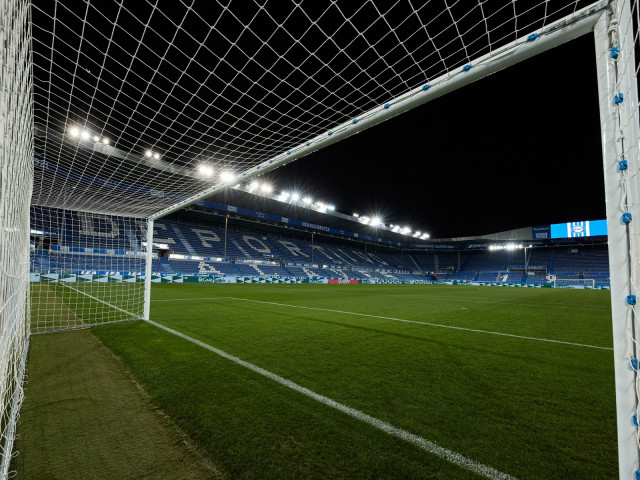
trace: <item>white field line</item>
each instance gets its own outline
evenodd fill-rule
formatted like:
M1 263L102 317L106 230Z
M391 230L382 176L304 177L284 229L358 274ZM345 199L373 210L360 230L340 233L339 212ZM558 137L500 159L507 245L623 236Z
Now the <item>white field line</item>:
M280 376L225 352L212 346L182 333L150 320L146 320L146 322L208 350L222 357L293 390L376 428L386 433L406 441L438 457L456 465L493 480L517 480L513 477L493 468L477 462L469 458L440 446L435 443L371 416L363 412L340 403L297 384Z
M110 307L132 316L134 318L139 320L140 316L133 313L111 304L107 302L89 294L73 287L64 282L60 282L65 286L81 294L93 299Z
M406 323L416 324L476 333L480 333L534 341L567 345L602 350L613 351L613 347L607 347L564 341L534 337L511 334L499 332L440 324L399 318L352 312L337 310L286 304L233 297L203 297L201 298L179 299L161 299L153 301L203 300L214 300L227 299L285 307L326 312L380 319Z
M537 303L511 302L499 300L483 300L466 297L455 297L456 301L462 301L501 305L512 305L538 307L555 308L560 308L576 310L582 310L602 312L609 312L611 311L610 307L602 307L596 306L584 307L563 303ZM452 297L427 295L401 295L387 294L383 296L396 297L418 297L422 299L451 300Z

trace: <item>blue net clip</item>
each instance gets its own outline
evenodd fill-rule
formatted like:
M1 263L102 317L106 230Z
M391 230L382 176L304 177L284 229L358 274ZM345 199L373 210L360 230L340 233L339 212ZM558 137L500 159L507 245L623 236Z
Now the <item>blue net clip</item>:
M330 130L329 132L328 130L328 136L331 136L333 133L334 132Z
M640 426L640 423L638 422L638 418L637 414L634 414L632 417L632 421L635 426Z
M358 121L358 119L353 119L352 122L352 124L356 124Z
M388 109L391 105L392 104L387 103L384 105L384 109Z
M467 72L472 68L472 65L470 64L465 65L462 69L462 71Z
M632 221L632 214L629 212L624 212L622 216L622 221L623 223L628 224Z
M291 155L291 151L289 151L288 150L287 155Z
M636 305L637 300L635 295L631 295L633 294L629 295L628 295L626 299L628 304L634 306L632 305Z
M310 146L310 142L306 142L306 146Z
M628 164L627 160L624 159L620 161L618 165L619 166L619 170L627 170L628 168Z
M630 360L630 365L633 370L637 371L639 367L639 364L638 359L634 358L633 358L631 359Z
M429 84L425 84L424 86L423 84L422 90L425 91L429 89L430 87L430 85Z
M620 47L613 47L610 52L610 54L611 58L616 59L619 57L620 51Z
M527 38L527 42L531 42L535 41L538 37L538 34L536 33L531 33Z
M614 96L614 104L617 105L621 104L623 102L624 98L624 97L623 93L618 93L618 94Z
M640 470L636 470L635 475L635 480L640 480Z

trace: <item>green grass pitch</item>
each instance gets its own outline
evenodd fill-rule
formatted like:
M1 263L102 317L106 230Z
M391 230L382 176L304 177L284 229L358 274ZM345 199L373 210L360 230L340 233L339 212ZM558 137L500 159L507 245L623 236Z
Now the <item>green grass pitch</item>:
M610 300L608 291L420 285L153 285L150 319L323 396L509 476L521 479L605 479L618 477ZM475 473L276 382L222 356L150 324L138 321L94 327L91 332L121 359L123 366L143 388L151 400L184 432L224 478L286 479L321 478L417 478L450 479L483 478ZM21 436L37 428L23 415ZM29 370L32 383L38 372Z

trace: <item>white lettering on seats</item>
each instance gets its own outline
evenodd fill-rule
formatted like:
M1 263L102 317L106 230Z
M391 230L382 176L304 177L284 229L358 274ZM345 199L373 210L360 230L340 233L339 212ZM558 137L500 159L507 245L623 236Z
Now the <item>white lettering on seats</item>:
M243 239L247 245L256 251L260 253L267 254L271 253L270 248L262 241L255 237L247 235L243 235Z
M298 246L292 242L283 240L279 240L278 243L279 243L283 246L293 255L297 257L298 256L303 256L308 258L310 256L302 252Z
M197 235L201 242L204 247L212 248L214 246L209 242L220 242L220 237L215 233L209 230L205 230L194 228L190 229Z

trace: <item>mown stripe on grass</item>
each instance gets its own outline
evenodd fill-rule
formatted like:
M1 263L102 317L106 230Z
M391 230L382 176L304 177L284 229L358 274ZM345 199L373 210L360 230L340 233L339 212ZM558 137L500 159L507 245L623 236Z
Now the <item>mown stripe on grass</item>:
M150 324L208 350L222 357L276 382L295 391L311 398L387 433L410 443L442 459L492 480L516 480L516 478L443 447L433 442L371 416L361 411L340 403L306 388L278 375L252 364L201 341L151 320L145 320Z
M518 335L514 334L462 327L412 320L354 312L345 311L280 303L241 298L233 297L208 297L203 298L153 300L157 301L196 300L218 300L227 299L285 307L326 312L380 319L406 323L416 324L434 327L451 329L461 331L494 335L527 340L558 344L602 350L613 351L613 347L608 347L565 341Z

